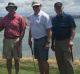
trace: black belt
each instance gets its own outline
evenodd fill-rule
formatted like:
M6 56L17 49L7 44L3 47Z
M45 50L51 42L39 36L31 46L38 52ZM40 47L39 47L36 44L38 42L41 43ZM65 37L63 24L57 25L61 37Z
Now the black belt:
M45 37L42 37L38 39L33 39L36 41L47 38L47 36L43 36Z

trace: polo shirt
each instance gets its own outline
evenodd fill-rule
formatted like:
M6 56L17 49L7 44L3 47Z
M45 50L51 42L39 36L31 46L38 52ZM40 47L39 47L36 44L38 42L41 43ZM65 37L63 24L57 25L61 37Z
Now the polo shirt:
M30 23L31 33L33 38L36 39L43 38L41 37L47 36L47 29L52 28L52 25L49 15L42 11L41 10L38 14L38 15L33 14L29 17Z
M14 17L10 17L10 15L9 14L4 17L3 18L0 22L0 28L4 29L4 36L6 37L10 37L8 38L12 37L11 38L22 36L21 35L25 29L26 27L26 22L24 18L20 15L15 12Z
M71 35L71 29L76 27L75 21L74 20L72 16L68 14L64 13L61 15L56 15L56 16L52 18L52 26L53 24L52 30L54 33L54 38L57 40L62 40L69 39Z

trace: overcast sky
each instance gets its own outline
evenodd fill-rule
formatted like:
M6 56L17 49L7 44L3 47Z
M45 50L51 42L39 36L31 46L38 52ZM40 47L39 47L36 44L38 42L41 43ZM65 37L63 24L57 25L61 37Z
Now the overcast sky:
M74 13L79 14L80 10L80 0L41 0L42 5L42 9L46 12L50 14L53 14L54 12L54 7L53 9L54 3L58 1L63 3L64 7L64 11L71 13ZM0 0L0 17L2 14L2 16L6 14L7 13L5 9L6 5L7 7L8 2L14 2L18 7L18 8L17 12L21 13L23 15L27 15L31 14L32 10L31 4L33 0Z

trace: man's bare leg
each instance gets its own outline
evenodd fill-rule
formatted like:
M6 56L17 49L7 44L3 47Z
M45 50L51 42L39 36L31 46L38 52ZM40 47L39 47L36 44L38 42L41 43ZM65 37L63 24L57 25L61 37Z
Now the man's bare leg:
M40 59L39 61L38 59L39 71L40 69L40 74L49 74L49 65L47 61L44 61Z
M15 61L15 70L16 74L19 74L19 59L14 59Z
M7 59L6 63L8 72L8 74L13 74L11 73L12 69L12 59Z

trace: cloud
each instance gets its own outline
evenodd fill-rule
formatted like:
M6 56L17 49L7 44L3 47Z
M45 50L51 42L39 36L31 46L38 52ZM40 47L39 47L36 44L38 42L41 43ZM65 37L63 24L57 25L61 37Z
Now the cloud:
M77 4L80 5L80 0L74 0L74 2L77 6Z
M2 3L10 1L11 0L0 0L0 3Z
M75 12L80 12L80 0L41 0L42 5L42 9L48 13L51 14L49 13L54 13L54 3L57 2L62 2L64 6L64 10L66 11L73 12L77 11ZM18 10L16 10L20 13L26 13L27 15L27 13L31 14L32 10L31 4L33 0L0 0L0 11L5 12L6 12L5 7L7 6L8 2L13 2L18 6Z

